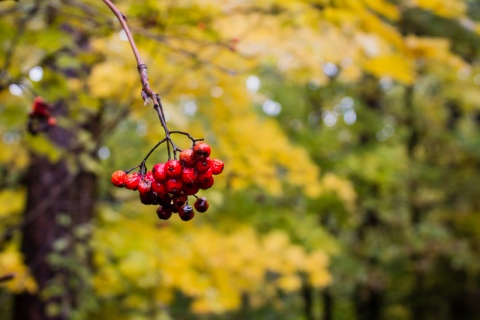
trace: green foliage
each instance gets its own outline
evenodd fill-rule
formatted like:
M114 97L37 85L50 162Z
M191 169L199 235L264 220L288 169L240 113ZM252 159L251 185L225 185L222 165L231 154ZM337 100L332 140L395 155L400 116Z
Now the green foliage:
M38 294L52 301L46 308L50 317L65 312L73 319L297 319L325 316L331 306L334 319L451 319L454 315L474 320L480 312L475 303L480 268L478 252L480 220L478 172L480 151L478 87L480 83L478 4L459 0L387 1L183 1L118 1L118 6L128 18L138 47L148 66L152 88L161 95L171 130L184 130L211 143L215 157L225 159L226 171L204 195L210 200L210 210L186 224L173 217L170 223L159 223L154 208L140 205L136 194L112 188L108 179L112 171L136 166L164 134L150 105L143 106L135 61L128 43L117 34L121 28L102 2L90 1L0 3L0 40L5 52L0 61L0 203L0 226L6 231L0 238L0 273L17 272L15 280L0 288L0 301L11 302L11 293L39 291L20 253L21 233L17 231L27 198L21 185L24 172L32 163L31 153L47 157L51 162L66 161L71 172L85 171L100 177L95 221L76 225L67 212L56 221L59 227L74 227L72 232L56 239L48 259L51 269L70 273L70 278L55 276ZM55 105L59 128L69 133L69 149L54 142L48 132L32 137L24 130L33 97L37 94ZM74 288L79 303L73 310L63 303L67 288ZM162 147L149 159L148 167L167 158ZM37 65L43 72L40 82L28 74ZM313 297L311 310L306 310L307 294ZM10 85L18 85L24 92L17 96ZM92 119L98 120L100 128L91 128ZM177 138L182 149L189 141ZM4 318L9 308L0 308ZM260 88L251 85L259 79Z

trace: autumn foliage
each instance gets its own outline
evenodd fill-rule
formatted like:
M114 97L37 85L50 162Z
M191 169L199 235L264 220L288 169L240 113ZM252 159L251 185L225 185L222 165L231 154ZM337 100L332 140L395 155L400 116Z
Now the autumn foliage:
M0 284L0 317L8 318L20 296L29 294L43 301L45 319L67 314L70 319L316 319L431 319L450 319L455 313L473 320L480 312L475 302L480 269L478 253L478 197L480 48L479 5L461 0L389 1L385 0L289 1L114 1L126 17L149 72L150 85L161 97L169 129L204 138L220 162L207 163L216 174L213 188L196 180L203 169L191 164L181 150L193 150L200 143L178 134L178 157L172 158L165 144L131 171L166 134L149 101L144 101L133 51L118 21L101 1L38 1L0 2L0 37L4 52L0 60L0 275L15 273L15 278ZM43 240L47 243L42 261L52 272L45 284L39 280L37 265L28 261L27 233L37 219L53 214ZM32 206L32 194L50 177L47 173L40 181L28 174L43 163L46 171L59 167L62 174L43 201ZM169 186L168 203L161 204L159 191L167 188L159 169L173 159L182 167L175 177L182 185ZM165 219L185 206L194 206L199 214L192 219ZM68 211L92 207L92 213L81 222ZM188 179L201 190L196 201L183 187ZM155 182L156 198L138 197L151 191ZM149 188L140 185L150 171ZM190 196L190 203L169 196ZM159 208L140 204L150 201ZM94 196L82 197L89 190Z

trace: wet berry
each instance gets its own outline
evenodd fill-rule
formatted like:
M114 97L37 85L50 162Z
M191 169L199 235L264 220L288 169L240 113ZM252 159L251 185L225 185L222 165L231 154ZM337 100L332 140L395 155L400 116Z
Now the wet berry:
M183 194L179 194L173 197L173 204L178 206L182 206L183 205L187 202L188 198L187 195Z
M137 173L130 173L126 175L125 180L125 188L132 190L137 190L138 185L141 179L140 175Z
M156 181L156 180L152 182L151 187L152 191L156 192L158 196L159 195L166 194L167 192L167 190L165 184L162 182Z
M111 177L111 182L117 187L124 187L126 174L125 172L121 170L118 170L114 172Z
M203 142L198 142L193 148L194 153L196 158L200 160L208 158L211 152L211 148L210 147L207 143Z
M212 176L212 170L210 169L206 170L208 171L203 172L198 175L197 182L200 184L204 183L208 183L211 180Z
M202 213L207 211L209 207L209 204L205 197L200 197L202 198L197 198L197 199L194 204L195 209L199 212L203 212Z
M144 178L139 183L137 189L138 187L138 191L142 194L145 194L151 191L151 186L152 182L151 181Z
M148 171L145 175L144 179L148 181L153 182L155 180L151 171Z
M197 161L195 165L196 168L199 173L204 172L211 168L211 161L209 158L205 158L205 159Z
M194 216L194 212L193 208L189 205L185 205L181 207L180 207L178 211L179 216L183 221L187 221L191 220Z
M149 191L150 192L140 193L139 192L140 199L142 204L147 205L152 205L157 204L157 201L155 196L153 192Z
M213 186L214 182L214 179L211 175L208 179L208 177L204 177L202 180L197 182L197 184L199 188L204 190L208 189Z
M168 193L172 193L174 194L178 193L182 190L183 184L181 180L179 179L170 179L166 181L166 188Z
M152 169L152 173L155 180L160 181L165 181L166 179L165 171L164 170L165 164L163 163L157 163L159 164L155 164Z
M217 175L223 172L224 166L224 162L218 159L211 159L211 164L212 174Z
M186 195L192 195L196 194L199 190L199 186L195 183L184 183L182 189L183 193Z
M180 177L180 176L182 172L182 166L178 160L170 160L165 163L165 167L164 169L166 177L172 179L170 178L175 178Z
M195 168L185 167L184 166L181 177L182 182L187 183L191 183L195 182L198 176L197 172Z
M172 210L171 206L167 206L169 205L165 206L159 206L156 210L157 215L159 219L164 220L168 220L172 215Z
M157 203L163 206L167 206L171 205L172 201L172 198L167 194L159 194L161 195L157 195Z
M194 151L191 149L184 149L180 154L179 159L182 166L187 167L193 167L195 164L196 159L195 158Z

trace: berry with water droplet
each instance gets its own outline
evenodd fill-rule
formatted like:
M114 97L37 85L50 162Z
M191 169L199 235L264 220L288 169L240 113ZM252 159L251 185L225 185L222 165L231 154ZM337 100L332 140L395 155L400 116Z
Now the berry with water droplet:
M193 208L189 205L188 204L179 208L178 212L179 216L183 221L187 221L191 220L194 216L194 212Z
M209 204L205 197L200 197L202 198L197 198L197 199L194 204L195 209L199 212L203 212L202 213L207 211L209 207Z

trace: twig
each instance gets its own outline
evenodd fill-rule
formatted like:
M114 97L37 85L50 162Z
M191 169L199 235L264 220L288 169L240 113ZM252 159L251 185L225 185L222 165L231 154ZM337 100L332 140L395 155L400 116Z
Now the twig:
M0 283L3 282L5 282L11 280L15 277L15 274L11 273L12 274L8 274L1 276L0 277Z
M158 95L151 89L148 80L148 72L147 67L142 59L140 55L137 47L133 38L129 27L127 23L126 18L116 6L109 0L103 0L104 2L116 16L125 32L131 47L134 55L137 62L137 68L140 76L140 80L142 85L142 97L146 102L150 99L156 104L161 105L160 99L157 99Z

